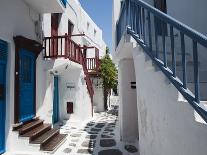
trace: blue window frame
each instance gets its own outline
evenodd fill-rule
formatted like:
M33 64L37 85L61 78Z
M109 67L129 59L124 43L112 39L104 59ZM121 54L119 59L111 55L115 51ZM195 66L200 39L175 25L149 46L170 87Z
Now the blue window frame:
M65 8L66 8L67 0L60 0Z

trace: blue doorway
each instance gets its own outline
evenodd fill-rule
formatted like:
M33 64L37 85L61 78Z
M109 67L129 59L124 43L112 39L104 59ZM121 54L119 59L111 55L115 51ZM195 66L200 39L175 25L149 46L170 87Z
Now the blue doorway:
M35 115L35 94L35 63L36 59L35 54L27 50L23 49L22 48L19 52L19 122L25 122L31 120Z
M59 120L59 82L57 81L59 81L57 76L55 76L54 79L54 90L53 105L53 124L57 123Z
M4 153L5 151L5 126L6 112L5 114L6 108L6 66L7 60L8 44L5 42L1 40L0 41L0 154Z

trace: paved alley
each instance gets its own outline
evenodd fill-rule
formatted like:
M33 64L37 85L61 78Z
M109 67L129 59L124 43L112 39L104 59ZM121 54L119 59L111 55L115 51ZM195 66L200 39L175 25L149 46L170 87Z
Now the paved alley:
M61 129L61 133L68 134L67 140L55 153L55 155L62 155L66 154L77 155L89 154L98 155L129 155L133 154L134 155L138 155L138 152L136 148L131 145L126 145L122 142L120 142L119 134L118 119L118 105L112 105L112 109L105 113L96 114L95 119L88 122L86 122L82 125L81 125L76 122L72 123L66 123L66 125L62 126Z

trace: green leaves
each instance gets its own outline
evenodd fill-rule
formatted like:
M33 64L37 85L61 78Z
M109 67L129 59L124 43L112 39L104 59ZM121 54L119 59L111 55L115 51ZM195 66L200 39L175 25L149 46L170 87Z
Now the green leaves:
M109 50L110 49L106 48L106 54L101 60L100 70L100 74L103 80L103 86L105 90L109 90L117 87L118 79L117 81L118 72L115 65L112 61L112 60L109 55Z

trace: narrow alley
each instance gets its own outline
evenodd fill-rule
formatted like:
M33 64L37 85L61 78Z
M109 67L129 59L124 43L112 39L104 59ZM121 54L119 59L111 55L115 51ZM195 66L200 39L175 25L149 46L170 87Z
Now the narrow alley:
M112 103L111 108L108 112L98 113L94 114L96 115L94 119L88 122L86 122L81 125L79 123L75 122L69 122L62 126L60 132L64 134L68 134L67 141L56 151L55 155L62 155L66 154L77 155L87 154L100 155L138 155L137 149L131 145L126 146L124 142L120 142L119 134L119 130L118 123L119 125L118 114L118 103L113 103L118 101L119 100L115 99L113 99L111 105Z

